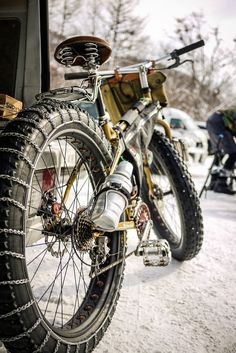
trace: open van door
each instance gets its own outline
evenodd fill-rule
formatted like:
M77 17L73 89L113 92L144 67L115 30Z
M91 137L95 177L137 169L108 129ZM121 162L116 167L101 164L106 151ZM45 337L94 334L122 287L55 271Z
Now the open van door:
M50 85L49 62L48 27L48 0L1 0L0 9L0 94L4 94L14 98L22 102L24 107L31 105L34 101L35 95L43 91L47 91Z
M12 102L16 102L19 108L31 106L35 99L35 95L49 89L50 83L49 58L48 31L48 0L0 0L0 95L3 101L0 101L0 128L4 127L8 120L6 115L5 106ZM0 352L7 352L0 341Z

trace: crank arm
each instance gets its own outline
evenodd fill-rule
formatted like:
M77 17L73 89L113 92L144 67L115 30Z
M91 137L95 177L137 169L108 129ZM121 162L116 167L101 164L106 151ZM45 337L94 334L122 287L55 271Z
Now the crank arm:
M152 220L148 220L143 233L142 238L139 243L135 251L135 255L138 256L142 255L142 246L143 242L147 241L148 238L153 225L153 221Z
M152 228L153 223L150 219L146 224L145 229L142 238L135 252L136 257L137 256L143 256L143 262L145 266L166 266L170 263L171 259L171 252L169 244L166 239L161 239L153 240L149 239L149 235Z
M121 263L129 257L134 254L135 254L136 249L135 251L133 251L128 254L122 258L113 262L113 263L99 270L96 270L92 272L91 271L89 276L92 278L94 278L99 275L103 273L112 268Z
M98 270L94 270L93 272L90 272L90 277L93 278L103 273L121 263L128 258L133 255L137 255L140 254L141 249L143 241L147 241L145 240L147 239L153 224L154 223L150 220L148 220L147 224L144 231L142 239L139 243L136 249L128 254L122 258L113 262L113 263L103 268Z

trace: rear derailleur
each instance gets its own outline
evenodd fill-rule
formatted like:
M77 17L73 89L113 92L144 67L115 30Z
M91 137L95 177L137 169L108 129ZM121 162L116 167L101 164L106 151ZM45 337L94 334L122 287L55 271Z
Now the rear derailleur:
M150 239L150 233L152 229L153 223L150 218L150 214L148 208L146 204L142 202L138 209L134 217L137 229L137 233L139 238L139 243L135 250L129 253L123 257L113 262L109 265L102 268L95 268L90 272L90 277L94 278L94 277L99 275L121 263L126 259L132 255L139 256L143 256L143 262L145 266L161 266L161 267L169 265L171 258L171 252L169 244L167 240L163 239Z

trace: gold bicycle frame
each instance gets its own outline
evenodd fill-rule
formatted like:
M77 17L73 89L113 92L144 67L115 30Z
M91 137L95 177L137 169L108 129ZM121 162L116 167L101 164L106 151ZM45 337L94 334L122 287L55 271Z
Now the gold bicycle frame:
M107 140L112 144L116 146L116 153L111 167L108 173L111 174L115 171L123 152L123 142L119 135L119 131L123 132L127 129L128 125L125 121L121 121L116 124L117 129L114 129L108 118L107 120L105 116L100 118L102 128ZM143 162L144 168L144 172L150 194L154 196L154 190L155 186L153 181L151 172L148 163L147 155ZM77 164L73 170L69 178L65 192L63 196L62 203L65 203L68 198L70 192L74 182L76 180L79 168ZM126 212L128 219L129 220L120 222L118 226L117 230L122 231L136 228L135 222L130 217L130 212ZM157 118L155 121L155 123L163 127L166 135L168 139L172 140L172 135L170 126L165 120ZM150 91L143 93L143 101L146 106L152 102L152 97ZM144 82L144 86L148 84L147 81L147 72L144 70L140 70L140 81ZM97 230L93 230L96 232L96 238L99 233L103 234L103 232L98 232Z

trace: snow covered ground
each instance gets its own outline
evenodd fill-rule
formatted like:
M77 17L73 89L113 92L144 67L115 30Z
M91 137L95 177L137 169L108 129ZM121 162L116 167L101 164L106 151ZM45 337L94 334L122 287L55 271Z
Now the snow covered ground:
M127 260L123 286L115 315L104 337L93 353L236 353L236 258L235 254L236 248L235 242L236 234L236 195L232 196L208 192L205 198L203 194L201 201L204 218L205 232L205 238L202 250L196 258L190 261L182 263L173 260L167 268L145 268L142 262L142 258L132 257ZM198 190L200 190L207 172L208 160L206 165L191 165L190 169Z
M236 195L232 196L208 192L207 196L203 195L201 201L204 218L205 232L205 238L202 250L196 258L188 262L180 263L174 260L167 268L144 268L141 258L134 257L127 260L124 282L116 312L110 325L103 339L93 353L236 353L236 258L235 254L236 248ZM195 181L197 189L200 190L207 171L207 164L203 166L198 164L189 167Z

